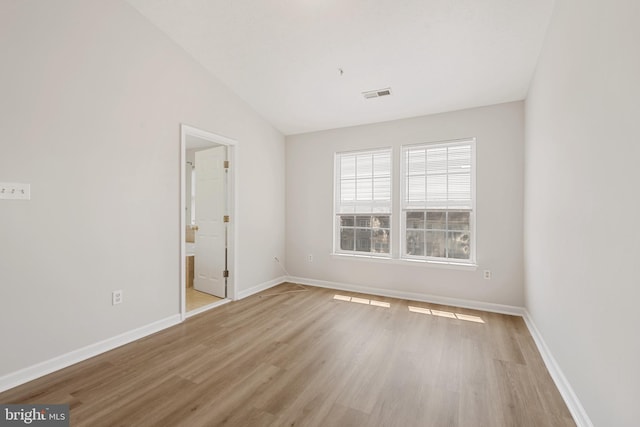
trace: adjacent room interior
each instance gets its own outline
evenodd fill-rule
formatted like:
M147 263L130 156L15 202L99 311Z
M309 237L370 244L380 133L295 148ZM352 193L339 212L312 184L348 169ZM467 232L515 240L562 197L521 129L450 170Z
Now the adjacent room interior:
M640 2L627 0L357 1L269 1L5 0L0 5L0 130L0 315L3 349L0 353L0 404L69 404L72 425L171 425L636 426L640 417L640 355L637 227L615 218L631 218L640 209L637 126L640 115Z

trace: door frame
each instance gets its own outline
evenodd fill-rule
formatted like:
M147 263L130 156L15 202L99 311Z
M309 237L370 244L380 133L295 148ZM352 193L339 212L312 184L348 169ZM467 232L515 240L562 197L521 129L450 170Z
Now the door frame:
M237 165L236 140L181 123L180 130L180 142L181 146L180 157L180 267L180 313L182 321L187 317L186 306L186 186L186 164L187 136L193 136L211 142L212 146L217 145L223 145L227 147L227 158L229 162L227 181L227 210L230 220L227 226L227 262L229 273L227 280L227 298L210 306L203 307L203 309L212 308L223 302L228 302L237 298L236 285L238 279L236 234L237 224L237 199L235 190ZM198 312L204 311L199 309Z

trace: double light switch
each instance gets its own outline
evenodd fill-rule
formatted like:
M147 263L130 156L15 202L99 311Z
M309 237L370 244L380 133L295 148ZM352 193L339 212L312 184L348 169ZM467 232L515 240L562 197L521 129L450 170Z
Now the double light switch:
M30 200L30 184L16 183L0 183L0 199L19 200Z

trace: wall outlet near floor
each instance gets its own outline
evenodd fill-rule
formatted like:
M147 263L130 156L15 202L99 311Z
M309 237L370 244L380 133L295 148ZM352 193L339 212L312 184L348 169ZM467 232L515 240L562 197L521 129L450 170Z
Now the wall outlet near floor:
M123 301L123 291L121 290L116 290L112 292L112 305L114 305L121 304Z
M484 279L489 280L492 278L492 274L491 270L484 270L483 275Z
M308 254L307 257L307 261L309 262L313 262L313 256L312 254Z

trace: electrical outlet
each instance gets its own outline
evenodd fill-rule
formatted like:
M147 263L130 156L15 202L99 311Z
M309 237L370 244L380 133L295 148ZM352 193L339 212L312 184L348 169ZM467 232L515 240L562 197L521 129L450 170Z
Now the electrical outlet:
M19 200L30 200L30 184L12 183L0 183L0 199Z
M483 275L484 279L489 280L491 279L492 275L491 270L484 270Z
M123 301L123 291L121 290L117 290L112 292L112 305L114 305L121 304Z
M312 254L308 254L307 257L307 261L309 262L313 262L313 256Z

